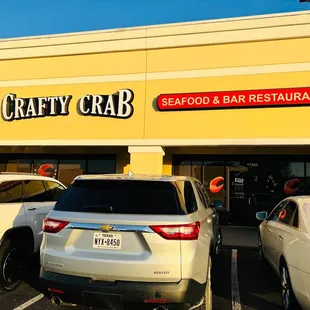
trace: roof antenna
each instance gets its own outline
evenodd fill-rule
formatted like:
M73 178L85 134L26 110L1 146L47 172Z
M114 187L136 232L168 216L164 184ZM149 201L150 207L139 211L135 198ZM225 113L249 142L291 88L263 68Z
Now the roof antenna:
M129 169L128 176L132 177L130 176L133 176L133 172L130 170Z

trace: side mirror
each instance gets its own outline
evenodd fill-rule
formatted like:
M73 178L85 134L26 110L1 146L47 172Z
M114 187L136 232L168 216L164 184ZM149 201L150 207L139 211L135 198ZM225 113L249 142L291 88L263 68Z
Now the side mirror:
M215 208L222 208L223 206L223 202L220 200L215 200L212 202L212 206Z
M260 211L262 212L257 212L256 214L256 218L259 220L263 221L267 218L268 214L266 211Z

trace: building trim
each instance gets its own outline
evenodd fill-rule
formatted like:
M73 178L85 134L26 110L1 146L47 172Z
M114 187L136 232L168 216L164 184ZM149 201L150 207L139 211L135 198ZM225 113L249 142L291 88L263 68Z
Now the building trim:
M286 39L310 37L310 11L301 11L297 12L254 16L238 18L220 19L195 22L179 23L163 25L117 29L101 31L76 33L0 40L0 60L71 55L124 51L142 50L188 46L248 42L256 41Z
M162 147L160 146L130 146L128 147L128 151L131 155L131 153L158 153L162 155L165 155L165 153Z
M271 146L310 145L310 138L253 138L243 139L238 139L117 139L95 140L88 139L80 140L75 139L73 140L67 139L69 140L0 140L0 146L72 146L132 146L136 147L143 146L189 146L187 147L194 146Z
M299 72L305 72L310 71L310 62L304 62L300 63L280 64L269 65L249 66L218 68L195 70L176 71L164 72L139 73L135 74L104 75L100 76L90 76L70 77L58 78L40 79L18 80L14 80L0 81L0 88L9 87L37 86L56 85L86 84L101 83L124 82L133 82L149 80L149 81L160 80L178 79L201 78L228 76L248 75L280 73Z

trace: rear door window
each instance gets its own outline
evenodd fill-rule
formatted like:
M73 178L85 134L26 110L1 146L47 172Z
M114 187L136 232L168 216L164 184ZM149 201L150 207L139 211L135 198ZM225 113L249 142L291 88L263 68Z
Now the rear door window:
M171 182L127 180L77 180L67 189L62 197L56 204L55 209L60 211L85 212L128 214L173 215L179 214L180 208L175 185Z
M297 204L293 201L288 201L287 205L286 206L281 212L279 216L279 222L288 225L290 225L294 215L297 209Z
M184 197L186 209L188 214L195 212L198 209L197 204L196 197L194 192L193 187L190 181L180 181L184 183Z
M50 198L48 193L44 185L43 181L39 180L25 180L24 183L24 197L23 201L26 202L43 202L50 201Z
M199 184L200 188L202 192L203 193L207 203L208 208L210 206L211 202L210 198L204 186L200 183Z
M294 218L292 220L292 225L293 227L298 229L299 227L299 212L298 205L294 214Z
M195 182L195 185L199 196L202 204L203 204L205 208L208 208L208 203L206 199L206 197L202 191L202 187L201 184L200 184L197 182Z
M4 182L0 182L0 203L17 203L22 201L22 182L20 181L8 181Z
M268 221L272 221L277 222L279 221L279 217L280 213L283 209L287 203L289 201L285 200L281 202L272 210L272 211L269 215L267 219Z

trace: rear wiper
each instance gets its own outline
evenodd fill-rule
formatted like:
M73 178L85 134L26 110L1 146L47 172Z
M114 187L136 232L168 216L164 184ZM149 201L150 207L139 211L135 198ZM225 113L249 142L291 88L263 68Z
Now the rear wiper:
M100 211L113 212L113 207L109 205L86 205L82 207L83 210L92 211Z

